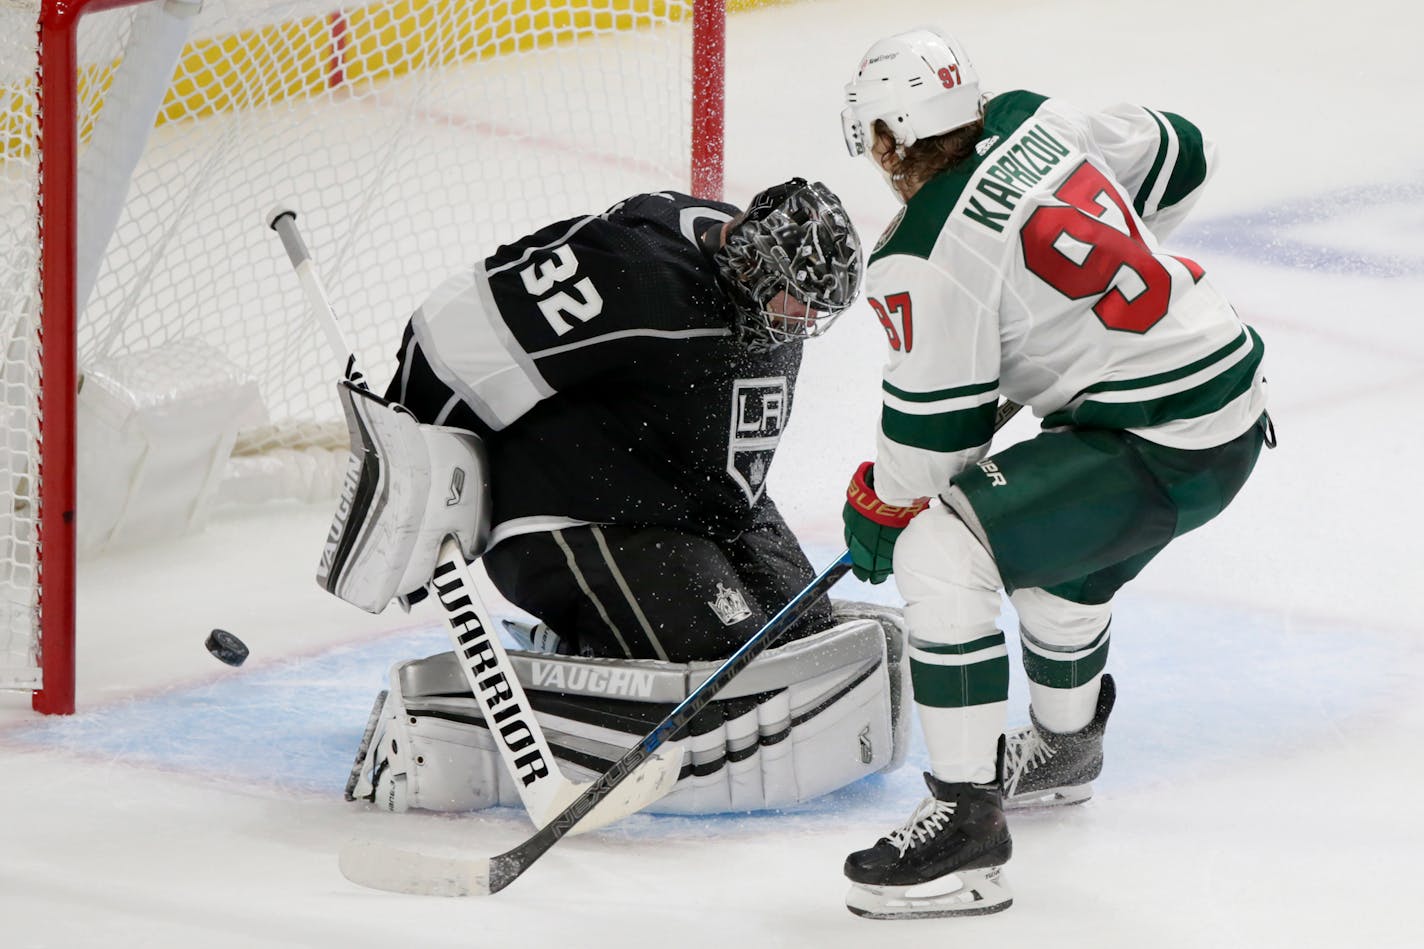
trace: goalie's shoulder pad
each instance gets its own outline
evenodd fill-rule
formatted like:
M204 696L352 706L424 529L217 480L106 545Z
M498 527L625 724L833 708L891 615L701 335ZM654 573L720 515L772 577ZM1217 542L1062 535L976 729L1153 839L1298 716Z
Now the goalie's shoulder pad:
M339 503L320 560L316 579L327 591L369 612L380 613L396 595L408 595L424 587L431 578L443 539L454 535L467 559L477 557L487 543L489 530L488 467L483 443L466 430L421 424L402 407L344 381L338 387L350 435L350 457Z

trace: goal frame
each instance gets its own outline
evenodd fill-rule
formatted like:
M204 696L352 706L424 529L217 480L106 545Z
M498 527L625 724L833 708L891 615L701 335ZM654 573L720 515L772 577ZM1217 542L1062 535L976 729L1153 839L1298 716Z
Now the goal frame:
M39 159L39 391L36 395L41 434L38 453L37 582L39 661L43 684L32 693L32 709L43 714L73 714L76 705L76 558L78 329L77 264L78 204L78 27L84 15L161 0L41 0L38 19L37 144ZM690 0L692 11L691 192L700 197L721 199L723 183L726 0Z

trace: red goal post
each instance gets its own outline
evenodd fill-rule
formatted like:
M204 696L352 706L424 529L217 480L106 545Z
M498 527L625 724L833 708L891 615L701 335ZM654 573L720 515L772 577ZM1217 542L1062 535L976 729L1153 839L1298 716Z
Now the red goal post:
M368 368L387 364L407 313L441 278L503 239L554 219L604 207L631 192L670 188L721 197L725 0L263 0L0 0L0 475L9 493L0 510L0 689L31 690L36 711L63 714L75 709L75 556L199 526L212 508L292 491L309 496L339 478L341 462L313 463L313 455L344 456L345 441L320 332L304 318L300 291L258 218L277 200L295 200L357 355Z

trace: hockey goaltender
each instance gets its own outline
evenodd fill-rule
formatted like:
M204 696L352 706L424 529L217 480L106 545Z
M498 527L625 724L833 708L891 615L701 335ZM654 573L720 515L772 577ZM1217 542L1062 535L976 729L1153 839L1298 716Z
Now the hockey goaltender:
M560 772L574 782L600 775L812 579L813 570L766 490L767 472L792 411L803 340L821 334L858 294L864 264L856 233L839 199L821 184L794 179L757 193L746 209L669 192L634 195L601 213L557 222L511 242L440 285L410 318L386 397L343 387L354 452L351 487L336 520L318 579L335 594L372 612L423 597L441 539L454 534L469 558L479 555L498 592L541 622L512 628L523 647L508 653ZM824 600L737 677L677 740L683 765L669 791L646 808L663 813L705 813L782 807L822 795L898 762L903 668L897 610ZM346 795L392 810L460 811L522 802L525 775L503 763L497 740L454 653L397 663L368 725ZM450 489L461 471L486 471L490 491Z

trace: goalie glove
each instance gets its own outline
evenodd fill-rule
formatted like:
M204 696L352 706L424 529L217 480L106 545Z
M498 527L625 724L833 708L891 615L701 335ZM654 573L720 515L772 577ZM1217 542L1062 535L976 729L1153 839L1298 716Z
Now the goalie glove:
M882 583L893 571L893 550L899 536L912 518L928 506L928 498L922 498L906 506L888 505L876 495L873 485L873 463L864 461L857 469L850 482L843 512L845 539L851 555L853 575L874 584Z
M488 538L489 516L487 468L482 441L467 430L420 424L408 411L346 381L337 385L351 439L351 456L336 514L330 528L317 573L318 583L330 593L367 611L378 614L398 595L405 603L417 600L432 577L443 539L455 536L467 561L482 553Z

